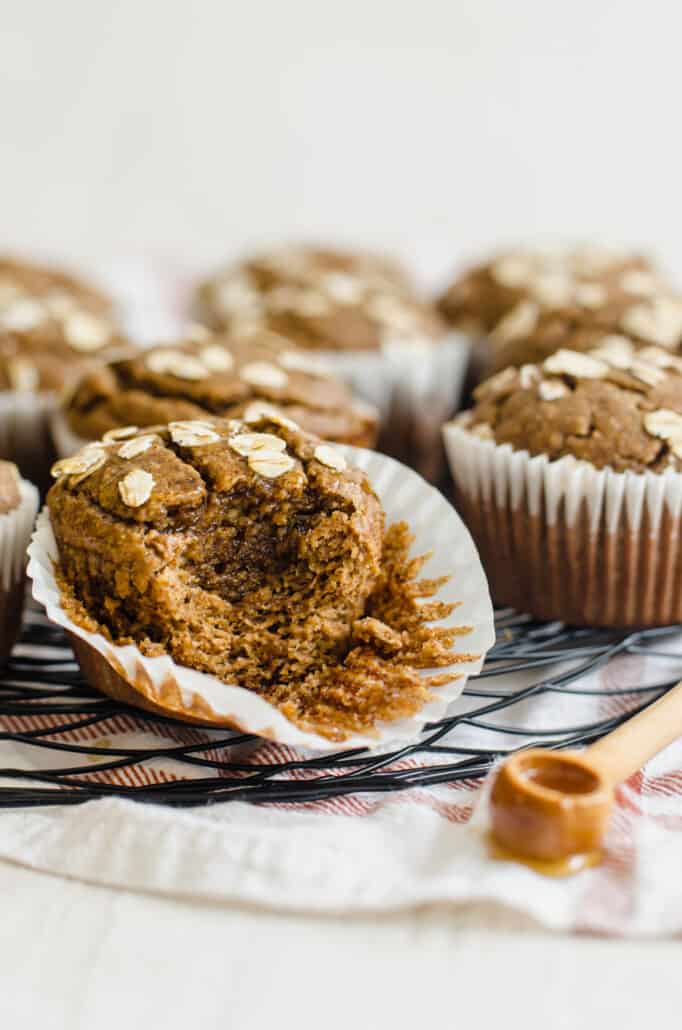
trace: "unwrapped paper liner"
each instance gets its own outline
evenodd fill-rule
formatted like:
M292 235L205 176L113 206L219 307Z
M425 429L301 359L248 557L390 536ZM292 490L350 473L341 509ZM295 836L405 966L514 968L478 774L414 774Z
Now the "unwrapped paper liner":
M18 465L23 476L42 486L49 484L49 470L53 457L49 420L58 403L56 394L15 391L0 392L0 458L12 461Z
M570 455L556 460L475 436L460 419L443 427L446 450L456 489L458 507L479 548L495 600L530 612L537 617L596 625L661 625L682 621L682 475L670 468L662 473L603 470Z
M73 622L63 609L52 563L59 557L47 510L41 512L30 547L28 572L33 581L33 597L45 606L49 618L92 647L131 685L144 681L149 698L173 695L182 699L182 710L176 709L177 716L195 713L204 723L212 721L290 745L326 752L355 747L383 747L389 742L402 742L415 739L425 724L443 717L451 703L460 696L468 676L479 673L485 654L495 640L493 613L487 583L475 547L460 518L442 495L413 472L387 457L367 450L338 446L349 462L365 471L386 510L387 524L406 520L415 536L412 554L434 552L422 571L427 578L448 574L452 577L436 594L438 601L460 603L453 613L437 625L471 626L471 632L458 638L458 649L477 658L451 666L458 679L433 690L434 698L412 717L379 725L376 736L354 734L341 744L298 728L264 698L244 688L223 683L215 677L177 664L168 656L147 658L134 645L115 646L101 634L88 632Z

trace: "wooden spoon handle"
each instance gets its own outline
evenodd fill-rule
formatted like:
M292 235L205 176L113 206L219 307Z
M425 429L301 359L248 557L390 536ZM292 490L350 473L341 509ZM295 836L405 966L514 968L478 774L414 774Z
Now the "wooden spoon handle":
M585 750L584 756L596 767L607 782L614 787L638 770L653 756L682 735L682 681L651 705Z

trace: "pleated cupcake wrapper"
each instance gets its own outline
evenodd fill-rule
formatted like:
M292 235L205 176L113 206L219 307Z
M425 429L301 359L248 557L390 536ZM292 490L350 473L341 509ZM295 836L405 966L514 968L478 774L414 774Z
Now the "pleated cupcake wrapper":
M387 524L407 520L415 537L412 554L434 551L422 573L427 578L449 574L452 578L438 591L437 600L461 602L458 608L438 625L470 626L471 632L458 638L457 651L477 656L472 660L454 664L451 670L460 677L434 691L434 698L412 717L378 726L376 736L355 734L341 744L298 728L260 695L236 685L228 685L213 676L179 665L167 656L147 658L134 646L115 646L101 634L88 632L71 620L62 605L53 567L59 555L47 510L41 512L29 550L29 575L33 581L33 597L44 605L51 620L77 638L77 649L105 660L109 668L147 700L160 705L166 712L224 725L287 744L326 753L349 747L385 748L388 744L414 740L427 722L441 718L463 690L467 677L479 673L485 653L494 643L494 621L487 583L472 539L459 517L439 492L423 481L417 474L385 456L353 447L339 447L351 463L365 471L381 500L387 515Z
M50 414L49 421L50 431L54 449L58 458L62 459L70 457L76 453L87 444L91 442L74 432L69 425L62 407L58 407Z
M444 426L445 445L456 488L458 507L477 542L495 600L527 610L539 617L592 624L616 625L665 624L682 621L682 475L674 471L638 473L599 469L570 455L555 461L476 437L457 423Z
M25 477L42 485L49 483L49 469L53 459L49 421L51 415L57 406L57 394L14 391L0 392L0 458L15 462Z
M0 662L5 661L18 637L21 625L25 590L26 554L39 505L39 495L36 487L22 479L19 484L20 502L15 509L0 515Z
M458 409L469 364L471 344L464 334L450 333L437 344L418 344L396 340L386 345L381 351L361 352L315 351L315 357L334 375L345 381L356 395L375 406L379 410L381 425L381 445L392 455L416 468L419 472L433 479L437 478L442 452L441 425Z
M27 549L33 529L39 505L39 496L36 487L22 479L19 486L21 500L18 507L0 516L0 581L3 591L8 591L13 585L21 582L25 574Z

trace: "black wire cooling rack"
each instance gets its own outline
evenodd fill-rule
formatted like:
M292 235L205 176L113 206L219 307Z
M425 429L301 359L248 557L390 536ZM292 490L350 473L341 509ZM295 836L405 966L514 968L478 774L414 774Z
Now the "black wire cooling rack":
M98 797L117 796L177 806L193 806L235 800L257 803L301 803L365 792L389 792L483 777L497 758L519 747L540 743L561 749L590 743L654 700L680 678L632 685L595 684L591 674L628 655L657 655L682 662L682 653L670 652L670 640L682 631L680 626L628 632L570 628L560 623L542 624L506 609L496 613L497 640L480 675L469 680L462 697L466 708L426 727L419 741L379 755L363 750L342 750L332 755L312 757L266 747L257 750L255 738L214 729L205 730L130 708L100 695L83 680L63 632L38 611L28 610L22 640L0 676L0 767L7 750L26 759L13 766L0 768L0 808L82 803ZM548 695L562 695L563 707L595 693L624 701L619 710L598 719L549 729L527 725L528 701L537 704ZM148 747L126 747L104 735L117 718L154 739ZM173 759L176 778L150 784L142 773L157 759ZM526 685L509 686L510 673L521 673ZM500 745L499 713L505 713L503 732L506 745ZM508 713L523 710L526 715L516 724Z

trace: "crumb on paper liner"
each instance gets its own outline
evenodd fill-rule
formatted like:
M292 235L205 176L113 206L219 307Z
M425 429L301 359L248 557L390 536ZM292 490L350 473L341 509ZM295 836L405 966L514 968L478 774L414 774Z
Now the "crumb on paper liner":
M461 694L468 676L479 672L486 652L494 642L494 620L487 584L476 550L464 525L446 500L415 473L383 455L348 447L342 448L348 459L367 473L385 508L388 522L407 520L416 539L415 553L434 551L427 563L429 578L451 577L436 592L437 603L457 605L456 614L443 621L448 628L472 627L465 638L467 654L454 665L436 671L458 677L431 690L431 698L412 716L378 725L375 733L352 733L340 742L304 729L287 719L283 712L257 693L238 686L225 684L212 675L177 665L168 655L148 658L133 645L114 645L103 634L88 631L71 620L63 608L53 565L58 553L47 510L42 512L29 551L34 598L46 606L49 617L81 642L76 645L96 685L102 679L102 662L107 664L107 682L122 700L140 705L140 693L165 713L219 726L228 726L272 740L320 752L356 747L384 747L387 743L414 740L426 723L443 717L451 703Z

